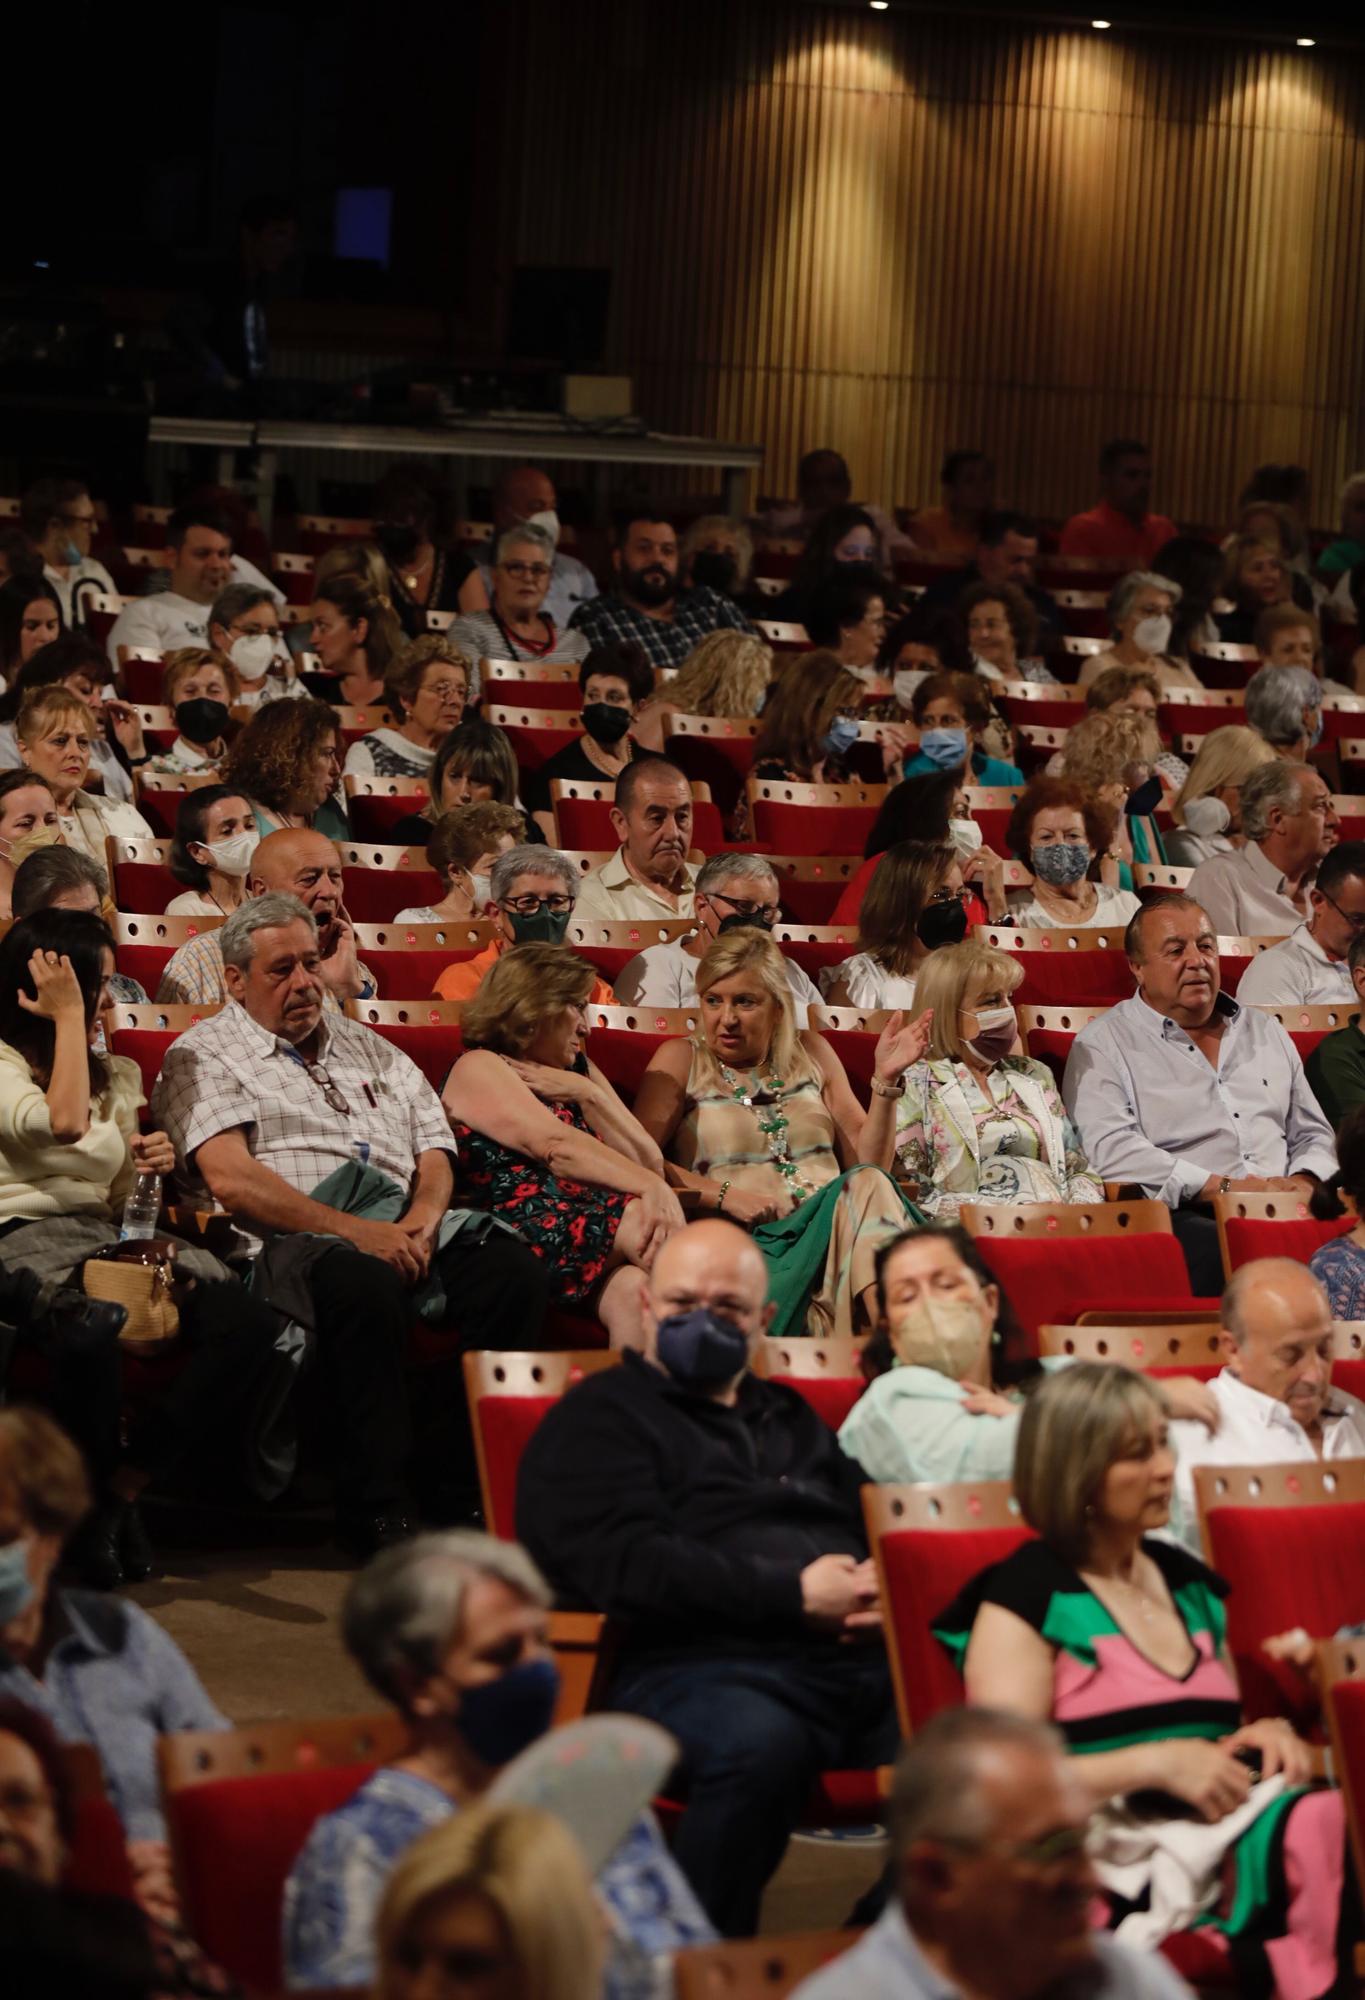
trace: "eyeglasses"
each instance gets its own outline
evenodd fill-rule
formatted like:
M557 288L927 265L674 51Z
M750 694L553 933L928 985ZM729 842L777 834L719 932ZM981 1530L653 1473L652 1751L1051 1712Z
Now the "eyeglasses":
M1353 933L1358 935L1365 930L1365 913L1348 913L1342 910L1340 906L1332 896L1327 891L1318 891L1322 896L1348 925Z
M742 899L738 899L717 891L708 891L710 901L722 901L728 904L733 911L747 917L758 919L767 924L775 923L779 913L779 905L773 902L755 903Z
M537 582L544 582L551 574L550 565L543 563L529 563L518 561L509 561L500 565L508 575L518 580L527 580Z
M420 692L434 697L443 702L457 699L464 701L467 691L465 685L446 682L441 683L424 687Z
M344 1116L349 1116L351 1108L348 1101L325 1068L316 1061L310 1062L300 1056L299 1061L310 1080L322 1088L325 1101L331 1109Z
M503 899L501 906L506 912L526 916L533 916L545 911L558 915L571 911L575 905L576 897L562 893L556 893L541 897L529 894Z
M972 900L972 891L967 887L954 891L945 887L934 892L929 899L929 906L945 906L954 902L966 904Z
M233 626L228 628L235 638L265 636L277 643L284 638L283 628L278 625L269 627L254 626L250 627Z
M87 514L62 513L60 517L64 524L70 527L88 527L93 529L97 524L98 517L93 513Z

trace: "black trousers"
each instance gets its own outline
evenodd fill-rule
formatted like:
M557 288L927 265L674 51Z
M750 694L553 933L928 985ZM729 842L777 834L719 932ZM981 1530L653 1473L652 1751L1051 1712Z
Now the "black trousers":
M1192 1291L1196 1297L1221 1297L1226 1282L1215 1220L1209 1208L1196 1206L1171 1209L1172 1227L1185 1259Z

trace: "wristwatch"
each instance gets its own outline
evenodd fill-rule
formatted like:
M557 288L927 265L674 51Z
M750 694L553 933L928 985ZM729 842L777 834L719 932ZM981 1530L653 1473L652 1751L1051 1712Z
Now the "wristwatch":
M1220 1179L1218 1187L1218 1195L1225 1196L1229 1193L1232 1184L1231 1177L1225 1176Z
M906 1087L903 1075L895 1084L885 1084L874 1074L869 1079L870 1090L876 1096L889 1099L903 1097Z

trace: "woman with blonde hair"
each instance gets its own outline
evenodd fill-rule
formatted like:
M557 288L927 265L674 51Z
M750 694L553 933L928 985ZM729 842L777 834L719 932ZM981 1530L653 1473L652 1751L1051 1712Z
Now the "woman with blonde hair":
M863 896L858 918L857 952L835 967L827 968L821 980L829 1003L876 1010L916 1006L916 976L930 953L963 940L968 930L968 906L972 899L957 850L951 845L925 841L902 841L887 849Z
M222 768L222 782L251 803L260 836L283 827L310 827L340 840L348 836L344 811L336 796L340 775L339 732L335 711L321 701L309 699L269 703L258 709L231 746Z
M500 1216L519 1232L550 1270L550 1304L595 1310L616 1346L638 1345L639 1269L649 1270L658 1247L684 1222L681 1207L666 1182L661 1152L586 1053L594 969L561 943L532 942L513 946L496 959L460 1016L464 1052L451 1069L441 1098L456 1138L458 1200Z
M601 2000L606 1953L606 1924L581 1850L563 1822L537 1807L483 1805L469 1808L418 1838L392 1872L378 1915L376 2000L429 2000L437 1994L455 2000Z
M922 1054L928 1038L927 1018L908 1023L896 1012L876 1042L870 1111L863 1113L835 1054L817 1033L798 1030L783 957L768 933L744 926L716 938L696 969L699 1023L690 1037L661 1043L644 1074L635 1101L636 1118L667 1158L669 1181L696 1196L703 1211L723 1215L748 1229L769 1263L770 1296L778 1305L773 1334L848 1334L875 1322L874 1265L877 1247L917 1217L877 1163L889 1150L902 1074Z
M387 594L376 592L364 578L349 570L316 584L312 612L311 642L323 671L336 677L339 703L353 707L373 706L385 700L387 678L407 641Z
M1120 707L1087 714L1069 730L1063 754L1062 777L1080 786L1094 801L1114 814L1114 827L1108 859L1118 862L1120 885L1131 890L1133 881L1123 873L1132 862L1147 863L1166 859L1151 815L1162 803L1162 787L1156 768L1162 750L1154 721Z
M1104 1892L1113 1899L1117 1940L1150 1950L1200 1912L1200 1936L1228 1948L1235 1987L1300 2000L1347 1988L1336 1962L1345 1859L1345 1824L1340 1792L1308 1789L1312 1754L1282 1717L1245 1723L1226 1647L1226 1584L1192 1554L1161 1535L1170 1522L1175 1469L1163 1386L1116 1364L1076 1363L1036 1386L1023 1408L1014 1463L1014 1491L1034 1538L978 1574L933 1623L936 1636L963 1670L968 1702L1054 1722L1067 1740L1073 1774L1095 1805L1086 1847ZM1170 1867L1178 1845L1181 1889L1172 1895Z
M1275 750L1260 733L1244 725L1226 725L1204 736L1185 783L1170 805L1176 829L1165 840L1168 856L1173 865L1190 867L1244 844L1240 826L1240 790L1252 771L1277 759Z
M1266 607L1293 602L1293 579L1290 566L1276 544L1252 535L1235 535L1224 544L1225 563L1223 593L1234 604L1231 611L1215 613L1220 640L1225 643L1253 645L1256 621Z
M431 632L407 643L391 660L385 680L385 701L395 722L372 730L347 750L344 775L370 777L426 777L432 766L440 744L463 720L469 693L469 669L464 657L445 635Z
M710 588L731 599L742 599L747 589L753 564L754 550L752 535L742 521L724 515L708 515L699 518L684 532L679 545L679 574L685 587L700 586Z
M676 675L639 706L631 730L640 747L660 753L665 749L665 721L678 713L707 716L749 718L757 715L773 672L773 650L762 640L746 632L722 628L705 636L683 662Z
M1010 997L1024 976L1018 958L973 939L933 953L918 975L915 1000L932 1021L926 1055L905 1073L894 1129L879 1164L890 1168L925 1213L937 1219L955 1218L962 1203L1103 1202L1103 1183L1085 1157L1048 1068L1017 1051L1019 1027Z
M62 840L104 868L106 837L152 839L152 827L133 805L84 791L98 726L90 708L62 685L42 688L24 700L14 724L22 764L49 788L54 801Z
M779 673L765 708L754 749L753 776L809 783L843 783L848 779L847 754L858 737L857 713L864 693L862 683L829 651L812 651L794 659Z

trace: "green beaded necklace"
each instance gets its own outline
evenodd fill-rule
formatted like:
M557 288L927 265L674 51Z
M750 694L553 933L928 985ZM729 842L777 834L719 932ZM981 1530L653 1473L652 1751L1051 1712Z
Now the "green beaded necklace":
M789 1122L780 1101L785 1082L771 1070L766 1088L761 1084L756 1069L751 1073L751 1084L744 1083L734 1071L722 1062L719 1067L722 1078L729 1088L733 1100L756 1112L759 1129L764 1135L769 1155L788 1186L794 1205L799 1204L812 1191L800 1179L797 1166L791 1157L788 1133Z

